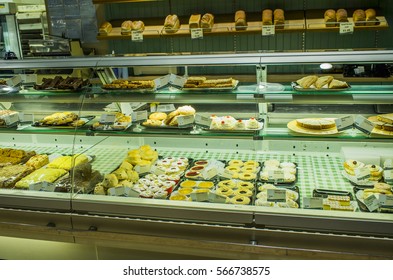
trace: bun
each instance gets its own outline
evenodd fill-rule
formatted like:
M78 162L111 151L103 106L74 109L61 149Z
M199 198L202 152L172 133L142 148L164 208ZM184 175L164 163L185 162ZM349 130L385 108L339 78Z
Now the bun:
M365 11L366 17L366 25L369 26L378 25L379 23L376 17L376 11L373 9L368 9Z
M132 21L128 20L126 21L124 21L121 25L121 34L124 35L130 35L131 33L132 25Z
M327 28L328 27L332 27L336 26L336 11L332 9L328 9L330 10L326 10L324 16L324 20Z
M365 24L366 19L366 15L363 9L358 9L354 11L353 16L353 20L355 24L355 26L364 26Z
M180 115L193 115L197 112L195 110L192 106L184 105L186 106L182 106L177 109L177 111L178 111Z
M235 28L237 31L240 30L246 30L247 28L246 14L245 11L241 10L237 10L235 14Z
M112 31L112 27L111 23L107 22L105 22L100 26L99 30L99 34L107 35L108 34Z
M336 21L339 22L348 22L348 18L347 11L344 9L339 9L338 11L337 9L336 16Z
M315 85L317 89L321 89L323 86L327 85L331 84L329 83L335 78L332 76L323 76L319 78L318 79L315 83Z
M180 22L177 15L173 14L175 15L168 15L165 20L164 25L164 29L166 33L176 33L178 30L180 26Z
M168 114L168 115L164 121L165 125L170 125L170 124L174 117L178 116L180 114L179 111L176 110L172 112Z
M167 115L166 113L162 112L155 112L153 113L149 116L150 121L151 120L157 120L161 121L165 119L166 119Z
M274 25L275 25L277 29L283 29L284 27L285 21L284 10L280 9L276 9L275 11L274 9Z
M199 28L200 27L201 15L199 14L193 14L190 16L189 23L189 28L191 29L195 28Z
M145 28L144 22L142 21L133 21L131 27L132 30L135 31L141 31L143 32Z
M208 13L204 14L201 20L201 26L206 32L210 32L214 25L214 15L210 14L211 13Z
M273 11L269 9L265 9L264 11L263 9L262 16L262 24L265 25L272 25L273 23Z

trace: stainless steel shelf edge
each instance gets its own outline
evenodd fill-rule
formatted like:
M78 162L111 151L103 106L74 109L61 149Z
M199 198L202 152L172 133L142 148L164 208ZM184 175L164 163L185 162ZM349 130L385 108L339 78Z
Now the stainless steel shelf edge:
M393 51L385 50L379 51L363 51L323 52L300 52L266 53L249 53L192 55L167 55L138 57L128 56L115 57L111 56L103 57L90 57L41 59L7 60L0 63L0 69L29 69L52 68L84 68L128 66L177 66L220 65L255 65L259 64L270 65L293 65L316 64L325 62L334 63L351 63L361 61L364 63L389 63L393 62Z
M68 212L70 211L70 198L72 197L67 198L53 197L42 196L42 197L37 196L23 195L3 194L3 192L0 196L0 203L1 207L9 208L13 208L33 210L42 210Z

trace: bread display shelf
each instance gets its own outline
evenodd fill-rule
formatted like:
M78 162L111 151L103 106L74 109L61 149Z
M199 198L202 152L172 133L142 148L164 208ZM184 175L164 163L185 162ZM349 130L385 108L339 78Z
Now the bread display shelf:
M339 33L340 28L339 26L327 27L324 20L324 14L325 10L306 10L306 29L309 31L331 31ZM354 26L354 31L361 30L380 30L389 28L388 22L385 17L377 14L377 19L379 24L371 26ZM353 10L348 9L348 22L354 23L352 18Z

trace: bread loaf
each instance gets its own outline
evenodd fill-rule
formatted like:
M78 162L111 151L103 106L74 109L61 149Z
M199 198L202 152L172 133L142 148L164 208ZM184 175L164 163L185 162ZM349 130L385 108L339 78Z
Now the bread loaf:
M336 11L332 9L329 9L325 11L324 16L324 20L327 28L328 27L332 27L336 26Z
M189 27L190 29L194 28L198 28L200 27L201 15L199 14L193 14L190 16L189 23Z
M131 27L132 30L135 31L141 31L143 32L145 28L144 22L142 21L133 21Z
M347 11L344 9L339 9L338 11L337 9L336 16L336 21L339 22L348 22L348 18Z
M279 29L283 29L284 27L285 21L284 10L280 9L275 9L274 12L274 22L275 28Z
M214 16L212 15L213 14L207 13L203 15L201 21L201 28L205 29L204 30L204 32L210 32L212 29L214 25Z
M269 9L265 9L264 11L263 9L262 16L262 24L265 25L272 25L273 23L273 11Z
M245 11L241 10L238 10L235 14L235 26L236 30L246 30L247 28L246 14Z
M363 9L358 9L354 11L353 16L353 20L355 24L355 26L364 26L365 24L366 19L366 15Z
M121 25L121 34L124 35L130 35L131 33L132 21L128 20L126 21L124 21Z
M365 11L366 17L366 25L369 26L377 25L379 23L376 17L376 11L373 9L368 9Z
M173 14L175 15L168 15L165 20L164 25L164 30L168 33L176 33L178 30L180 26L180 22L177 15Z
M99 33L103 35L107 35L108 34L112 31L112 27L111 23L107 22L105 22L100 26L99 31Z

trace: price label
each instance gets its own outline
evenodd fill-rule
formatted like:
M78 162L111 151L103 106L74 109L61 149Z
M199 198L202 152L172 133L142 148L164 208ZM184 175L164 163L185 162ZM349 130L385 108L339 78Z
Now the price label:
M179 128L180 127L188 126L194 123L194 115L189 115L185 116L178 116L177 118Z
M141 194L137 191L128 187L127 186L126 195L129 197L139 197L140 195Z
M151 168L150 172L156 175L164 175L166 173L165 170L162 169L155 165L154 164Z
M370 212L372 212L379 208L379 201L377 197L374 194L364 199L365 206L366 205Z
M125 190L123 186L118 186L120 187L115 187L109 188L108 193L110 194L108 195L115 196L124 196L125 194Z
M53 185L53 184L46 181L44 181L35 183L29 185L29 189L32 190L38 191L42 191L47 188L51 186L49 185Z
M286 201L286 190L284 189L268 189L267 192L267 200L270 201Z
M13 113L15 114L8 115L4 117L4 120L7 126L12 125L18 122L19 120L19 114L17 113Z
M148 113L145 109L145 111L141 111L133 112L132 115L132 119L134 122L143 121L141 120L146 120L148 117Z
M199 192L193 192L190 194L192 201L200 201L198 202L208 201L209 193L207 192L197 193Z
M33 123L34 121L34 114L28 113L20 113L19 116L19 121L25 123Z
M385 195L381 194L379 196L379 204L384 206L393 207L393 196L390 195L390 196Z
M385 159L384 165L384 169L387 170L393 169L393 159L387 159L386 161Z
M151 167L151 165L146 165L140 166L142 165L136 165L134 168L135 171L140 174L146 173L150 171Z
M340 24L340 34L352 34L354 31L354 24L351 22L343 22L341 23Z
M143 31L133 30L131 33L131 40L134 42L143 42Z
M367 168L358 168L356 169L355 170L355 175L358 181L361 181L369 179L371 175L370 170Z
M116 115L112 114L103 114L100 119L100 123L108 124L112 124L114 123L116 119Z
M335 119L336 126L338 131L341 131L346 130L352 128L354 124L354 120L352 116L346 116L344 117Z
M176 109L174 105L175 104L164 104L162 105L158 105L157 108L157 112L168 112L175 111Z
M383 173L384 179L386 183L391 184L393 183L393 170L391 169L387 170L386 169Z
M364 117L360 115L358 115L355 119L355 120L354 124L357 129L368 135L370 135L371 134L373 129L374 129L374 124L368 120Z
M184 85L187 79L188 78L180 76L173 74L170 75L169 84L170 84L177 87L182 88Z
M215 193L209 192L208 196L208 200L209 202L218 203L225 203L227 199L227 197L223 195L219 195Z
M262 36L274 36L275 34L275 26L273 25L263 25L262 28Z
M323 209L323 198L319 197L304 197L303 200L303 205L305 209Z
M202 126L209 127L211 126L212 119L209 117L207 117L197 114L195 116L195 123Z
M120 105L121 112L125 115L129 116L131 115L133 111L132 107L130 103L127 103L121 102Z
M169 83L170 79L170 75L168 75L170 74L166 75L156 79L154 79L155 87L156 88L161 88L165 86Z
M284 170L280 169L278 170L270 170L268 171L269 179L270 180L272 180L276 182L280 182L284 181Z
M212 166L210 167L208 167L204 169L201 173L202 177L205 179L210 179L216 176L217 174L218 176L218 171L216 167Z
M191 39L203 39L203 29L201 28L195 28L191 29Z
M219 175L224 178L231 179L232 179L233 175L234 174L230 171L226 169L224 169Z

